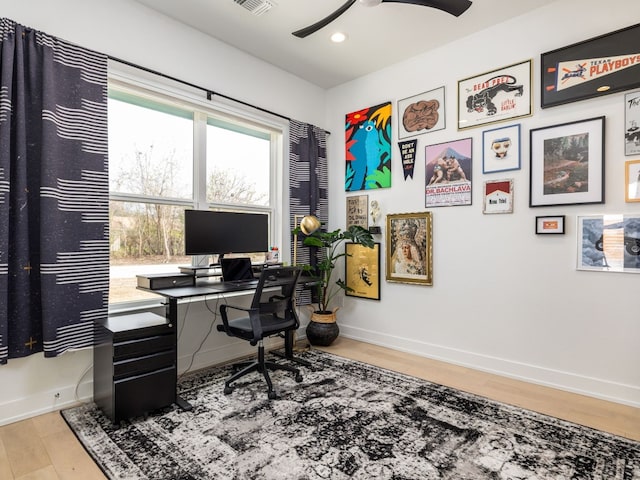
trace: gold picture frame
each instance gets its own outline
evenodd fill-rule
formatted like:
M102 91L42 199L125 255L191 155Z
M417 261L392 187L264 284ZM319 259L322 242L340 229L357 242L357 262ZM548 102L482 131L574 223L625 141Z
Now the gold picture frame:
M631 160L625 162L625 202L629 203L632 202L640 202L640 160Z
M369 248L359 244L353 243L345 243L345 250L346 255L345 262L345 283L347 287L345 292L347 296L351 296L376 300L380 300L380 243L375 243L373 248Z
M432 212L420 212L418 213L390 214L386 216L386 281L393 282L424 285L429 286L433 284L432 222Z

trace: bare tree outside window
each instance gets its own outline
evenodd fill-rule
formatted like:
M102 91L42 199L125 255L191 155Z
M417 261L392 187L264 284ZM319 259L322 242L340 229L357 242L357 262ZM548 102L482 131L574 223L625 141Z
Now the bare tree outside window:
M270 134L224 121L214 121L181 105L175 106L130 93L110 89L109 108L110 257L110 303L157 297L136 289L136 275L154 273L177 273L179 266L191 264L191 257L184 256L184 209L189 208L232 208L236 205L243 210L268 207L270 201L271 143ZM202 142L195 137L203 129L195 127L197 122L206 122L205 155L195 156L193 145ZM193 189L194 171L202 172L206 177L206 192L200 192L197 199Z

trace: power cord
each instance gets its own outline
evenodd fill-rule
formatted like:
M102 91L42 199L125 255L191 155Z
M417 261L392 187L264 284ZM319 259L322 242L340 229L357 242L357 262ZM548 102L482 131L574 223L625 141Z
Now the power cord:
M200 351L212 332L214 326L217 322L217 318L218 316L217 311L220 300L220 295L217 295L216 306L214 310L211 310L207 297L205 295L204 302L206 307L213 315L213 321L210 323L208 331L201 341L197 349L192 353L190 362L188 366L182 374L178 378L178 380L182 379L185 375L189 373L194 362L196 356ZM223 298L226 305L226 298Z
M79 387L85 377L93 368L93 364L90 364L84 371L77 382L74 391L74 397L76 401L76 402L80 402L79 394L78 393Z

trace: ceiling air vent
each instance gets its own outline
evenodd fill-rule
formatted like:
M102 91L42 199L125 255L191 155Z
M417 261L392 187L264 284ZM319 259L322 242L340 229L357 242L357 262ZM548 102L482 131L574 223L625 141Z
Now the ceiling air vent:
M274 1L268 0L234 0L234 2L238 4L244 8L248 10L254 15L258 16L266 12L276 5Z

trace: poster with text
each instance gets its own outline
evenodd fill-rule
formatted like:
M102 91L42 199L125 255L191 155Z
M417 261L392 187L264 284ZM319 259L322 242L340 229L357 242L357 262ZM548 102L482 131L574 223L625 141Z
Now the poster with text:
M625 155L636 155L640 154L640 90L625 94Z
M472 137L459 140L426 146L425 159L426 182L425 193L425 207L431 207L444 206L471 205L472 201Z

